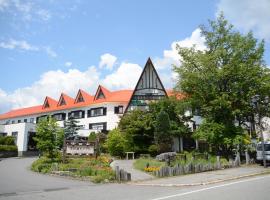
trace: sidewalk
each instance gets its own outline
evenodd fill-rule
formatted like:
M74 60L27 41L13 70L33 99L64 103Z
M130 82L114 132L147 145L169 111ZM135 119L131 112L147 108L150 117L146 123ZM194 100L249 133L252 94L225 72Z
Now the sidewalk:
M154 179L155 177L147 173L137 170L133 168L133 162L136 160L116 160L112 162L111 165L111 166L114 170L116 166L119 166L119 168L124 170L130 173L131 173L131 180L134 181L140 181Z
M200 173L178 176L163 178L158 178L150 180L143 181L139 181L131 184L150 186L190 186L203 185L215 183L232 180L263 174L270 173L270 168L264 168L261 166L256 165L253 165L249 166L243 166L241 167L228 169L212 171Z

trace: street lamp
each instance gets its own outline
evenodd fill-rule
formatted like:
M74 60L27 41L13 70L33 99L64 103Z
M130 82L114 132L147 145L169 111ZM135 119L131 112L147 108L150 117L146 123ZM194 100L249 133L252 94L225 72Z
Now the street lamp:
M258 116L258 122L260 134L261 139L262 151L263 160L263 164L265 168L267 167L266 165L265 148L264 143L265 145L264 140L264 138L262 130L261 113L261 104L263 104L267 106L268 106L269 102L269 98L268 96L263 99L261 99L260 95L256 95L252 97L251 102L252 100L252 105L255 109Z

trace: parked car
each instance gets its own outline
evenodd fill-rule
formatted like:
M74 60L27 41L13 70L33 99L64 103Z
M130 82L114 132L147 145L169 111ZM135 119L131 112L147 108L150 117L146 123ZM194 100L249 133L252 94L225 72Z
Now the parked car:
M260 141L257 145L256 150L257 154L256 152L256 158L257 162L262 163L263 163L263 157L262 148L262 144ZM265 141L264 144L265 153L265 157L267 162L270 162L270 141Z

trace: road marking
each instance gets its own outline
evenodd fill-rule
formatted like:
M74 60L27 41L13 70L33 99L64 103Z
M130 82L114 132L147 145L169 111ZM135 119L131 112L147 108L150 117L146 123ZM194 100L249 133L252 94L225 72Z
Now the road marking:
M239 181L225 184L214 186L206 188L190 191L188 192L180 193L172 195L160 197L152 199L149 200L161 200L168 199L176 197L184 196L189 194L196 193L209 190L218 188L223 187L224 187L240 183L247 182L251 181L258 180L266 178L269 178L270 176L263 176L265 177L260 177L244 180Z

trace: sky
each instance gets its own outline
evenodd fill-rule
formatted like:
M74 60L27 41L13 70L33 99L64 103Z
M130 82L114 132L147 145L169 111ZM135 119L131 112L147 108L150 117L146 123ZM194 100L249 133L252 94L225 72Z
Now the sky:
M79 88L93 95L100 84L111 90L126 89L133 89L148 58L151 58L166 88L173 88L175 81L175 75L172 70L172 64L180 65L179 57L175 48L177 44L184 47L191 47L194 43L198 49L205 50L204 39L200 34L199 25L207 25L209 19L214 21L221 11L238 32L245 34L249 31L253 31L255 37L259 40L265 39L265 62L270 67L270 11L270 0L185 0L113 0L0 0L0 114L13 109L42 104L46 95L58 100L62 91L74 98Z

